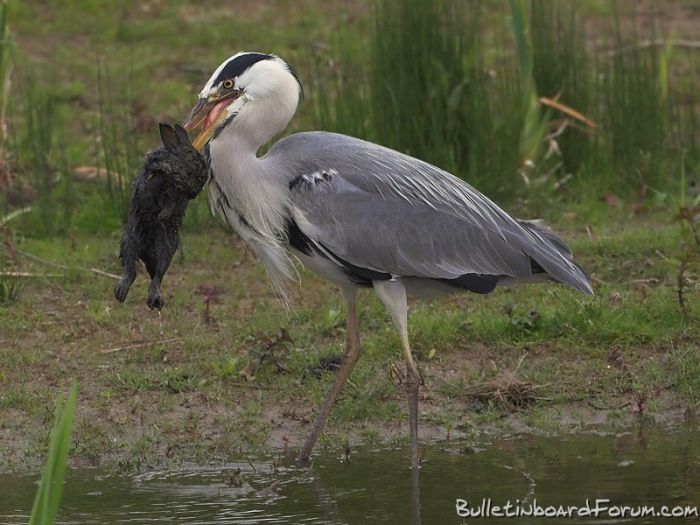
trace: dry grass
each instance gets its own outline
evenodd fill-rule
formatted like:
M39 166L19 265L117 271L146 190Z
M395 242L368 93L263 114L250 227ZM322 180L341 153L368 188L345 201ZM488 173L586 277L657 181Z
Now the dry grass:
M504 409L516 409L523 408L537 401L548 401L552 399L543 396L541 391L549 385L540 385L530 382L518 376L527 353L520 358L516 367L512 370L504 370L497 373L495 377L472 386L467 389L467 396L485 403L494 402ZM492 367L497 367L492 361Z

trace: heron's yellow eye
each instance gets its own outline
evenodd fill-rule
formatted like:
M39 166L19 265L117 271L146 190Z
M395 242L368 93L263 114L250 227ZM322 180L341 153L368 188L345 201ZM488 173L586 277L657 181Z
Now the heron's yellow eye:
M225 79L222 83L223 88L228 89L234 88L233 87L234 85L234 81L231 79Z

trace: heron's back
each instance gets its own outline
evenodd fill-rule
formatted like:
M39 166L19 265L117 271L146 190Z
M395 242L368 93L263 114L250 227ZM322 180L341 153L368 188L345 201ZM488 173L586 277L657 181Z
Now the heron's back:
M529 280L541 274L586 293L592 293L589 277L574 261L566 244L549 229L536 223L515 220L480 192L456 177L430 164L381 146L343 135L324 132L305 132L292 135L278 142L263 160L269 169L279 170L290 190L292 206L290 219L314 248L332 258L351 272L353 267L385 275L434 279L483 293L492 290L501 279Z

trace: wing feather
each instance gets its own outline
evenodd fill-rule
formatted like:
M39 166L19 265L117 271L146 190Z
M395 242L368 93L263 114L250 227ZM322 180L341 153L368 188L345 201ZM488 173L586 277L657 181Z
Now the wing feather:
M292 211L303 233L354 265L395 275L444 279L454 279L466 274L493 275L512 278L531 278L534 271L544 271L553 279L587 293L592 293L588 276L573 260L567 246L552 231L534 223L517 221L474 188L448 173L422 161L377 145L342 135L322 132L309 132L292 135L276 144L266 158L274 165L292 167L289 177L303 178L303 183L290 183Z

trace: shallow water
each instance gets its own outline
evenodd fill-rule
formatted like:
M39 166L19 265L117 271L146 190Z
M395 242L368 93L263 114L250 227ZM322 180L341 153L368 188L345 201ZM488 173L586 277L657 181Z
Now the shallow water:
M601 511L598 517L555 517L479 518L458 516L455 504L458 497L480 506L482 499L491 498L492 506L525 501L525 511L536 500L540 507L585 504L585 499L607 498L611 505L670 507L677 505L700 506L700 442L695 426L685 426L675 429L640 429L631 433L601 435L592 433L554 437L520 436L480 443L478 447L457 443L436 444L421 450L425 460L420 471L420 512L423 524L487 523L491 524L578 523L700 523L700 516L681 519L667 517L617 518ZM154 471L134 476L113 475L96 470L79 470L68 473L59 524L149 524L153 523L226 524L416 523L411 507L412 488L407 448L386 450L366 447L354 450L349 462L338 456L320 454L311 469L276 467L269 461ZM38 476L0 475L0 524L26 524Z

